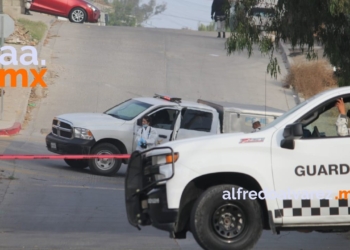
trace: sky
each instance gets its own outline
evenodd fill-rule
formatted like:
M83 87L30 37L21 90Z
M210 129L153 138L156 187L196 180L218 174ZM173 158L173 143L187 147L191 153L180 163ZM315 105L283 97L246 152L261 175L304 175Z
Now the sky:
M167 3L167 7L164 12L153 17L143 24L145 27L149 27L177 29L187 28L193 30L198 30L199 22L207 26L211 21L211 10L212 0L157 0L157 4L163 3Z

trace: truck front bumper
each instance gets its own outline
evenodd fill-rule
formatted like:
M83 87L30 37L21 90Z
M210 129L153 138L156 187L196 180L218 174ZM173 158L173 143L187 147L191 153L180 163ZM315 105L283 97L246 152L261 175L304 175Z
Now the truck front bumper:
M89 154L92 147L95 143L95 140L86 140L77 138L69 139L61 138L50 133L46 137L46 145L48 150L54 153L59 154L75 154L79 155L84 154Z
M152 225L156 228L170 232L172 234L175 228L175 224L178 214L178 209L168 209L166 190L166 185L156 185L160 181L155 181L152 170L157 168L157 166L151 166L150 160L144 156L144 153L134 152L130 158L125 181L125 198L127 215L130 224L140 229L140 226Z

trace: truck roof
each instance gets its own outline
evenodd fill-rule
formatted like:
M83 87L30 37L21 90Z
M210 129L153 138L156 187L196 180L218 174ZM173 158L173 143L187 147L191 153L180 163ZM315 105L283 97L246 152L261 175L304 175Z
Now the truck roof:
M137 98L133 98L133 99L153 105L159 105L174 106L189 107L196 108L204 110L212 111L216 111L217 110L207 105L191 101L187 101L181 100L181 102L179 103L161 99L152 97L135 97Z

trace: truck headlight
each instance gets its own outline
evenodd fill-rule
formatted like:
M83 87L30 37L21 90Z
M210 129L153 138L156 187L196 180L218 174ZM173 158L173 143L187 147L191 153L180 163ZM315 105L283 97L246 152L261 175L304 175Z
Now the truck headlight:
M172 164L173 161L174 163L178 160L179 156L179 153L174 153L174 157L172 154L168 154L164 155L153 156L152 161L152 165L156 165L156 164L160 165L165 164Z
M74 128L74 134L75 138L79 138L89 140L93 140L94 138L91 131L87 129L81 128L76 128L78 127Z
M158 173L154 175L155 179L155 180L159 181L158 180L166 179L171 177L173 173L172 165L173 161L174 163L178 160L179 156L179 154L178 153L174 153L174 156L171 154L156 156L155 155L152 159L152 165L157 165L159 166L157 171ZM163 183L158 183L161 184Z

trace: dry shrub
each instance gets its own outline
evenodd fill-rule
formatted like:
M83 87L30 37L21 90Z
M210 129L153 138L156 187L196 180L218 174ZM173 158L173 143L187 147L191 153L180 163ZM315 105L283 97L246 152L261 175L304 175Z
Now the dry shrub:
M324 60L320 60L314 61L301 62L291 65L290 70L285 79L286 86L291 86L306 99L319 93L327 89L337 87L337 81L334 75L333 70L330 66L328 61Z

